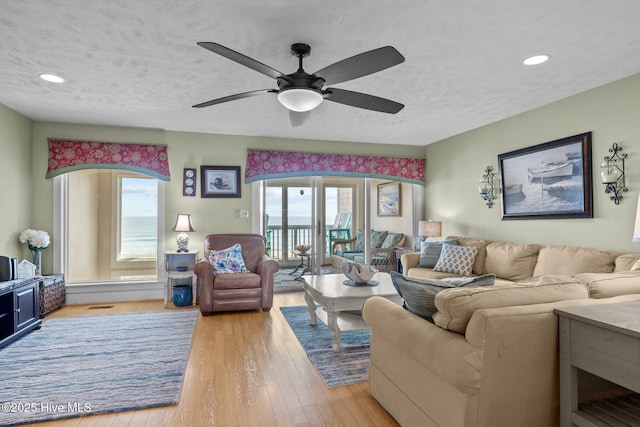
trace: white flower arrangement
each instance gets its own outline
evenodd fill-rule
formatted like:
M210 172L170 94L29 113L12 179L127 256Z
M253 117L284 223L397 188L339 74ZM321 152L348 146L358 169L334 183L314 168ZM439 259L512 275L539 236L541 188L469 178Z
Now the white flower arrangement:
M29 249L32 250L41 251L47 247L50 243L50 236L46 231L40 230L27 229L20 233L19 238L19 242L28 244Z

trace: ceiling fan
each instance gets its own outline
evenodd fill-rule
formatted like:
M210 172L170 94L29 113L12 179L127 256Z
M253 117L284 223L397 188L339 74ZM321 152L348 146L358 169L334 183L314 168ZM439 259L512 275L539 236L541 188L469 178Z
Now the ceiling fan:
M277 80L278 89L262 89L231 95L194 105L193 108L200 108L244 98L270 93L277 94L278 101L289 110L292 126L298 126L304 123L312 110L326 100L364 109L393 114L400 111L405 105L391 100L363 93L325 86L337 84L381 71L404 62L405 58L393 47L387 46L362 53L332 64L312 74L305 72L303 68L303 58L309 56L311 49L309 45L302 43L291 44L291 53L299 59L299 68L295 73L284 74L256 60L216 43L210 42L197 42L202 47Z

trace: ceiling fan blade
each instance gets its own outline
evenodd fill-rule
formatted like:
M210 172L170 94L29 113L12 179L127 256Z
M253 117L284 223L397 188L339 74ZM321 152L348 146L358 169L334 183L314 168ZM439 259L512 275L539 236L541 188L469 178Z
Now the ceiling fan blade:
M387 99L375 96L357 92L334 88L327 88L323 99L355 107L382 112L386 113L395 114L404 108L403 104Z
M256 96L266 93L272 92L273 93L278 92L272 89L263 89L241 93L236 94L212 100L191 106L194 108L200 108L207 107L213 105L231 101L244 98Z
M325 79L325 85L331 85L340 83L374 73L402 63L405 59L396 49L390 46L386 46L356 55L328 66L316 72L315 75Z
M284 74L256 60L237 52L219 44L211 42L197 42L197 45L202 47L227 58L233 61L252 69L275 79L283 76Z
M297 127L303 125L309 118L311 113L310 111L304 112L298 112L290 110L289 109L289 114L291 126L293 127Z

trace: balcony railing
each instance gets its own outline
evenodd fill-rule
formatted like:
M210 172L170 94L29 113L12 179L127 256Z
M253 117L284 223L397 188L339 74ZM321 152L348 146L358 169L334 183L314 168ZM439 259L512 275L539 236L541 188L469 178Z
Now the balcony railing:
M286 262L291 259L297 259L291 252L295 247L296 245L303 244L311 245L311 237L312 229L311 225L289 225L285 233L281 225L275 225L273 226L268 226L267 230L271 232L271 257L278 260Z

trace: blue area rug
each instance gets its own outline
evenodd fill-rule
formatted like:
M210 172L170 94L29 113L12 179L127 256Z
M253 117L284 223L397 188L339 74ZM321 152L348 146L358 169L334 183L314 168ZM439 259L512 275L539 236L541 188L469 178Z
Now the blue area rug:
M292 276L289 274L295 270L292 268L282 268L274 274L274 293L303 291L303 279L296 280L296 276ZM333 274L338 273L341 271L332 267L322 267L321 272L324 274Z
M315 326L309 324L310 316L307 306L297 306L293 307L280 307L281 311L295 335L327 386L331 388L367 381L370 355L370 332L353 332L341 334L342 350L337 353L332 350L332 342L330 332L327 326L319 320Z
M0 412L0 425L13 425L89 415L176 404L180 396L184 374L188 359L194 328L198 315L198 310L168 310L160 312L133 313L52 319L43 323L42 327L0 350L0 402L3 406Z

